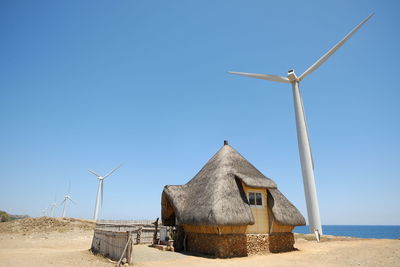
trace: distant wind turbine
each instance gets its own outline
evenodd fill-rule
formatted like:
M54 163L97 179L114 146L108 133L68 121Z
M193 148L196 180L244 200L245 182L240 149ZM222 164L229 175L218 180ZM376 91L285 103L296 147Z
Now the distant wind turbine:
M114 172L122 166L123 165L119 165L119 166L115 168L108 173L104 176L102 176L91 170L87 170L96 176L98 177L99 182L96 200L94 215L94 220L97 220L99 211L99 203L101 198L101 205L103 205L103 185L104 179L111 175Z
M54 213L54 210L57 209L58 209L58 204L55 202L57 201L53 202L50 206L50 217L53 217Z
M60 203L60 206L63 205L63 213L62 217L65 218L66 216L67 201L69 200L70 201L74 204L76 204L72 199L70 196L70 184L69 182L68 192L69 193L64 196L64 200Z
M43 216L47 216L47 208L45 208L41 210L43 214Z
M358 25L339 42L305 71L304 73L297 77L293 70L289 70L287 77L274 75L258 74L235 72L230 72L230 73L249 77L284 83L291 83L292 87L294 102L296 123L298 143L301 164L304 188L308 214L308 220L311 233L315 234L318 241L322 232L316 189L313 170L314 166L308 133L302 99L299 87L299 83L308 75L312 73L343 45L347 40L367 22L374 14L371 14Z

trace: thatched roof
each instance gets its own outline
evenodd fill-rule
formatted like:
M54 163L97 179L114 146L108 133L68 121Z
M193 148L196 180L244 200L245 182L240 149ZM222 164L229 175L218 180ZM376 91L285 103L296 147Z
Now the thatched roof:
M277 222L283 225L295 225L293 226L305 225L306 223L304 218L295 206L277 189L268 189L268 205L271 209L275 219Z
M163 191L162 200L162 220L164 225L170 225L174 223L175 218L171 218L166 210L167 204L172 206L176 219L179 224L203 225L215 226L234 225L247 225L254 224L254 219L242 187L241 182L250 187L273 189L277 188L276 184L272 180L265 176L251 164L233 148L226 144L216 153L196 175L187 184L178 186L165 186ZM272 210L278 212L286 212L281 210L285 207L293 208L288 212L296 212L295 217L302 216L294 206L282 195L276 194L278 197ZM284 222L286 225L291 224L294 220L287 220L287 216L280 217L279 215L275 215L276 220ZM271 197L276 197L274 193Z

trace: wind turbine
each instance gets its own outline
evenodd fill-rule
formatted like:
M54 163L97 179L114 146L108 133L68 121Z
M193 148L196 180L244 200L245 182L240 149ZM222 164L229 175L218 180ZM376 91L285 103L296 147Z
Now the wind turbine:
M47 212L48 208L45 208L41 210L43 214L43 216L47 216Z
M56 209L58 209L58 206L56 202L57 201L53 202L50 206L50 217L53 217L54 211Z
M68 195L67 193L64 197L64 200L60 203L60 207L61 205L65 205L63 207L63 213L62 217L65 218L66 214L67 201L69 200L70 201L74 204L76 204L72 199L70 196L70 184L69 182Z
M104 179L111 175L114 172L122 166L123 165L119 165L119 166L115 168L108 173L104 176L102 176L91 170L87 170L96 176L98 177L99 182L96 200L94 215L94 220L97 220L98 216L99 208L99 203L101 198L101 205L103 205L103 185Z
M374 14L373 13L366 18L332 48L306 70L304 73L297 77L293 70L289 70L287 77L274 75L258 74L235 72L230 72L230 73L249 77L284 83L289 83L292 85L292 89L294 102L296 123L298 143L301 164L304 188L308 214L308 219L310 228L310 232L315 234L318 242L322 231L315 183L313 170L314 166L308 133L303 104L299 87L299 83L308 75L312 73L343 45L347 40L367 22Z

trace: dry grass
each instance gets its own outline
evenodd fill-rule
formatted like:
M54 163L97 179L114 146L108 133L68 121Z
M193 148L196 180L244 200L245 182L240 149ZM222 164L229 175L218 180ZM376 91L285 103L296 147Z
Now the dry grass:
M23 235L39 233L58 232L65 232L77 230L81 230L84 231L89 230L93 230L95 226L95 221L89 220L78 219L70 218L61 218L41 217L36 218L29 218L23 219L7 222L0 223L0 233L15 234L23 234Z

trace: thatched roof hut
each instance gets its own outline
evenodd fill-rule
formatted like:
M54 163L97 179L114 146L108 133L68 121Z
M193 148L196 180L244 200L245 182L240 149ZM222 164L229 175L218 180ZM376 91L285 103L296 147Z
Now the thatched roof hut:
M242 182L249 187L262 188L268 189L268 206L270 207L275 218L280 224L296 226L301 225L305 225L305 219L298 210L278 189L274 181L264 175L258 170L233 148L229 145L224 145L188 183L184 185L168 185L164 187L162 202L162 220L165 225L175 225L175 218L168 217L166 210L167 206L165 200L169 201L173 208L177 223L181 224L222 226L227 225L251 225L255 223L248 201L241 186L237 182Z
M298 210L278 189L274 181L264 175L258 170L233 148L225 142L223 146L186 185L165 185L162 195L162 221L164 225L183 225L186 231L202 233L213 233L214 229L218 233L257 233L268 234L274 232L291 232L294 226L305 225L305 219ZM257 222L263 226L258 228L253 227ZM260 199L255 204L255 195Z

